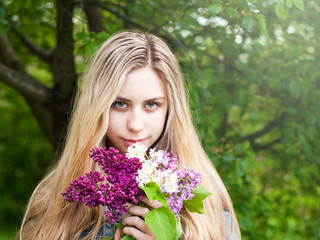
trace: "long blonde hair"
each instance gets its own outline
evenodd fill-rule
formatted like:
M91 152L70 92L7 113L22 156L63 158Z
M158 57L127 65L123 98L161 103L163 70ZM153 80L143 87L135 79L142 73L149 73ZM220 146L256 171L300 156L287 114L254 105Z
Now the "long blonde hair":
M207 215L201 215L182 210L181 215L184 231L183 235L184 239L226 239L228 232L224 211L228 211L231 216L231 230L237 234L240 240L240 232L231 201L225 187L218 174L205 153L200 143L190 116L189 108L183 79L178 62L166 44L156 36L135 31L128 31L115 34L104 43L92 58L85 74L82 78L82 84L79 88L70 122L63 153L56 167L36 188L31 198L17 239L77 239L84 230L90 230L88 239L95 238L99 229L103 223L103 213L101 207L92 209L75 203L66 203L61 195L73 179L97 168L93 161L89 159L88 153L93 147L106 145L106 133L108 128L109 110L117 96L125 80L128 73L140 67L151 66L165 82L168 95L169 106L167 120L163 134L156 144L156 148L174 152L178 156L179 162L182 166L188 166L202 173L203 185L213 194L205 200L204 204Z

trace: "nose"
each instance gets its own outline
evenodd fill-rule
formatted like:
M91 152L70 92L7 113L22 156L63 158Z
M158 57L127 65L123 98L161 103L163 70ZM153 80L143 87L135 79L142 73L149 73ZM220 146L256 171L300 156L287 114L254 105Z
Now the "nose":
M129 115L127 123L128 130L133 132L137 132L141 131L144 127L144 121L143 112L137 109L136 110L132 110L132 113Z

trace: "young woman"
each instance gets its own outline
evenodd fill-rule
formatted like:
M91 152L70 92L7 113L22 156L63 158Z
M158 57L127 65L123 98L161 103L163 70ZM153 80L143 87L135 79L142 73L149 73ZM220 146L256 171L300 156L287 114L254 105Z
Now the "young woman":
M190 167L202 174L203 180L202 184L213 194L204 201L206 215L191 213L183 208L181 212L183 231L182 239L213 239L217 240L240 239L240 231L231 201L224 185L215 169L206 155L200 143L191 119L182 75L177 60L164 42L156 36L135 31L119 32L108 39L100 48L92 59L88 68L77 96L75 105L69 127L63 153L56 167L36 188L31 198L17 239L100 239L114 234L113 226L108 225L104 220L102 207L93 209L74 203L66 203L60 193L65 190L72 180L92 170L99 170L98 166L89 158L89 150L95 147L115 147L123 153L127 152L127 147L138 141L149 147L169 151L173 151L178 157L180 165ZM137 239L156 239L143 219L149 209L132 205L123 219L124 228L123 232ZM147 204L155 209L160 206L156 201L151 203L144 199Z

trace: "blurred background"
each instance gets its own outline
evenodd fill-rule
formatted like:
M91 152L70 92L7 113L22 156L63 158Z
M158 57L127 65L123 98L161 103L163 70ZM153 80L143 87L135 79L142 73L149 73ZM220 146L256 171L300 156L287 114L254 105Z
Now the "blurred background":
M79 75L83 72L88 58L111 34L124 29L136 29L156 34L164 39L175 53L182 67L190 95L191 110L202 143L229 190L241 228L243 239L320 239L320 130L320 4L318 0L136 0L129 1L99 0L60 0L54 1L32 0L0 0L0 224L0 239L12 239L20 225L29 197L37 184L56 163L59 152L59 143L63 142L63 136Z

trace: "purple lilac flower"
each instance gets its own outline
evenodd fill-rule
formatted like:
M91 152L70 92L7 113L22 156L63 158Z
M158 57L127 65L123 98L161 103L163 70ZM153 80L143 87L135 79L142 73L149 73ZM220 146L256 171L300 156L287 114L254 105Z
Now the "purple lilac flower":
M157 151L162 155L162 157L158 159L156 159L156 161L158 165L157 169L160 169L164 171L166 170L170 170L173 172L177 170L178 168L178 161L177 157L172 151L168 153L168 152L161 150Z
M71 184L62 194L66 201L83 203L90 207L95 207L100 205L107 206L108 210L104 213L110 224L120 220L120 216L126 211L125 205L129 203L138 205L140 197L145 194L138 186L142 187L150 182L156 182L166 197L169 207L177 218L185 200L191 200L194 195L192 192L201 181L201 174L189 168L178 169L178 158L172 152L150 150L149 157L146 158L146 150L145 146L137 144L129 147L127 155L119 154L118 150L114 148L107 150L104 148L95 148L90 151L90 157L99 165L100 165L105 173L105 178L97 171L88 173L71 182Z
M62 193L62 194L65 198L65 200L71 202L75 201L80 203L84 203L89 207L93 207L103 203L102 194L99 183L103 182L104 180L100 173L95 171L95 172L86 173L86 177L82 176L77 179L73 180L70 185L66 190L67 191Z
M136 181L137 171L142 168L142 164L138 158L128 158L123 154L119 154L118 150L114 148L107 150L104 148L95 148L90 151L90 156L96 163L100 165L106 174L105 178L98 172L94 172L86 173L85 177L82 176L77 179L75 179L62 195L64 196L66 201L84 203L89 207L95 207L101 205L107 206L109 210L105 212L105 215L110 224L120 220L120 216L126 211L125 205L128 203L135 204L139 204L139 198L143 195L143 191L138 186L138 182Z
M133 155L129 151L134 151L137 156L144 156L140 159L143 163L142 169L138 171L138 179L140 187L142 187L151 182L155 182L160 188L166 197L169 207L178 219L178 214L183 206L183 202L186 200L191 200L194 195L192 192L195 188L202 180L201 174L196 172L190 168L179 169L177 156L172 153L174 152L167 152L162 150L156 151L152 148L149 153L149 157L146 159L143 154L137 153L137 149L144 149L139 146L136 150L134 145L131 149L128 149L129 155Z
M178 170L177 169L178 181L178 192L173 193L169 196L167 198L167 202L171 211L175 214L176 218L178 217L178 213L179 213L183 206L183 202L186 200L190 200L195 196L192 193L196 187L201 182L202 178L200 173L196 172L190 168L186 168Z

